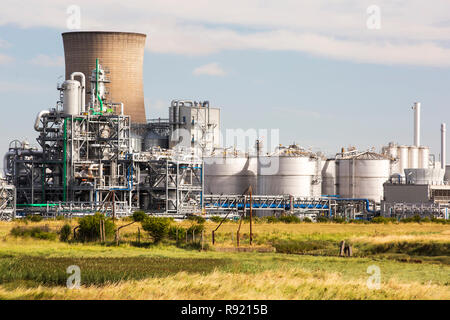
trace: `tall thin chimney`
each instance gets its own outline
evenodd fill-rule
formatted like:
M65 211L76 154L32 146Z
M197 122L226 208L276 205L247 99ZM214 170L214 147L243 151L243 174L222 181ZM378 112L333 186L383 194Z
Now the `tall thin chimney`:
M441 125L441 168L445 170L446 168L446 125L447 124L443 123Z
M413 108L415 112L414 113L414 145L417 147L421 146L420 145L420 110L421 106L420 102L415 102Z

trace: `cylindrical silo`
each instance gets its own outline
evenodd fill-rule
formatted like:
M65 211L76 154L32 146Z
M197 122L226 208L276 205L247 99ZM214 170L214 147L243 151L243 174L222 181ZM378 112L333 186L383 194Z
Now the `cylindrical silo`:
M213 156L204 158L204 168L205 186L204 188L205 194L223 194L227 195L242 194L251 186L254 194L256 193L256 174L257 170L256 165L256 158L242 155L226 155L222 156Z
M96 67L96 59L98 58L101 65L109 71L108 77L110 81L109 88L109 100L124 103L124 113L130 116L132 122L145 124L146 120L144 103L143 84L143 60L146 35L138 33L86 31L84 32L68 32L62 34L65 54L66 79L68 79L73 72L82 72L89 78L93 69ZM89 101L89 97L86 97L86 101Z
M399 158L399 168L400 172L398 172L402 175L404 175L404 169L408 168L409 164L409 153L408 146L403 145L398 147L399 151L398 150Z
M258 194L263 195L289 195L307 197L318 196L314 194L312 186L313 180L316 175L318 159L310 157L306 155L277 155L275 156L262 156L258 157Z
M322 169L322 194L325 195L335 195L336 193L336 167L335 162L337 162L333 159L327 159Z
M422 146L418 149L419 162L418 167L422 169L428 169L429 167L429 157L430 151L428 147Z
M419 148L416 146L410 146L408 149L408 167L406 168L418 168L419 166Z
M379 202L383 199L383 183L389 179L390 175L390 160L378 154L369 152L350 158L336 160L337 176L337 193L343 198L361 198L368 199Z
M80 111L79 109L80 105L80 94L81 90L80 86L80 82L73 80L67 80L62 83L63 99L63 113L70 115L79 115Z

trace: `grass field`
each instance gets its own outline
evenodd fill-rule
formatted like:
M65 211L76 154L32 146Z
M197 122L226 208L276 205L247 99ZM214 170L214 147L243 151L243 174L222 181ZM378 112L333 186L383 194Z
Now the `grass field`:
M236 252L235 246L238 224L229 222L222 225L216 233L216 245L211 246L211 231L216 228L217 223L207 222L204 237L204 252L185 245L185 239L180 239L178 245L173 241L164 241L156 246L137 223L121 230L121 246L115 246L112 240L106 244L65 242L10 236L10 230L17 225L24 226L23 222L0 222L0 299L450 299L450 226L433 223L363 224L302 223L298 224L270 223L253 224L254 244L249 246L249 226L246 222L241 228L241 248L248 252ZM65 269L71 265L78 265L81 271L81 289L67 289L65 285L68 275ZM367 281L371 275L367 273L368 266L379 266L381 283L378 290L368 288ZM353 246L354 257L338 257L339 243L342 239ZM31 226L47 225L50 230L58 231L66 221L43 221L26 225ZM141 235L140 245L136 243L139 227ZM181 226L189 226L191 222L174 223ZM72 226L76 227L77 221L71 221ZM127 224L121 220L118 225Z

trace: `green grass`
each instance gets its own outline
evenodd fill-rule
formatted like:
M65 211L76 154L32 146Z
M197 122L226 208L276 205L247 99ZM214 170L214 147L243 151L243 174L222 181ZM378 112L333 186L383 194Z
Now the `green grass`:
M70 265L76 265L80 267L83 285L99 285L126 280L137 280L155 277L163 277L175 274L181 272L203 274L211 272L216 268L231 263L227 259L193 258L147 257L110 257L96 258L92 257L86 258L53 257L49 258L32 256L4 256L0 258L0 284L18 281L28 281L41 285L50 286L65 285L68 277L66 270Z

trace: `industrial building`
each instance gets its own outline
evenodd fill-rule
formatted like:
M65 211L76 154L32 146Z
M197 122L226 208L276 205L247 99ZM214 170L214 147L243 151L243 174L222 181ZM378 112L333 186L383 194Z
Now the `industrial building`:
M12 141L4 158L5 175L0 184L0 220L27 214L42 214L47 216L91 214L98 211L115 216L131 215L134 210L143 210L149 214L179 217L195 214L213 215L228 214L245 214L252 207L258 215L287 214L355 218L368 218L378 215L401 217L417 214L447 218L450 204L449 168L445 158L445 123L441 129L441 156L438 162L428 148L420 144L420 103L414 103L414 143L410 146L390 143L377 152L373 149L362 151L352 148L343 149L334 156L326 158L322 153L307 150L298 145L280 146L263 154L260 141L255 141L255 150L237 150L221 145L221 109L205 101L177 99L168 104L169 118L146 119L143 100L142 69L145 34L110 32L70 32L63 34L66 63L66 80L59 86L60 98L54 107L39 112L34 122L39 148L32 148L27 141Z

